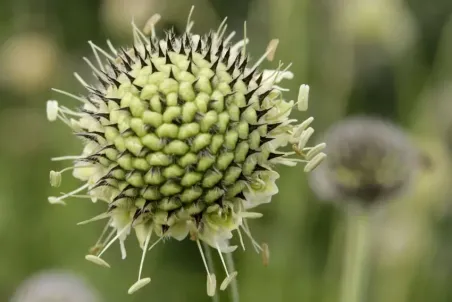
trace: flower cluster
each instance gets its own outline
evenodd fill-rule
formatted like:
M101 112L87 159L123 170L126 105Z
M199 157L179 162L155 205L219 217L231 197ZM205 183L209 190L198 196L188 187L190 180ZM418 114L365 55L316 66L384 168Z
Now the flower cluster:
M154 21L160 18L154 16L143 32L133 24L134 43L132 47L117 49L108 40L109 52L90 42L98 66L84 58L99 81L91 86L76 73L75 76L88 92L86 96L78 96L59 90L55 91L80 101L82 108L74 111L52 100L47 102L47 113L49 121L62 120L85 144L82 155L58 157L53 160L73 160L75 164L61 171L51 171L50 176L52 186L60 186L63 171L73 170L73 176L85 182L80 188L58 197L48 197L51 204L64 204L67 198L90 198L94 202L100 200L106 203L106 212L79 224L105 219L108 221L100 239L86 259L103 266L110 267L101 257L114 242L119 241L123 258L127 257L124 241L133 229L143 251L138 280L129 290L131 294L151 281L141 277L145 253L166 237L182 240L188 236L197 243L207 271L208 295L214 295L216 279L206 262L201 241L216 249L224 264L222 253L229 253L238 248L228 243L236 231L243 247L242 231L249 238L257 251L267 253L267 246L262 247L252 237L246 220L262 216L250 210L261 204L269 202L278 191L275 181L280 177L273 167L280 165L294 166L298 163L305 163L305 172L313 169L326 157L322 151L324 144L311 148L305 147L314 130L309 126L313 117L301 122L288 118L294 106L303 111L307 109L309 86L301 85L297 102L283 100L282 93L288 90L276 85L282 80L294 77L291 72L280 64L277 70L259 70L259 65L269 56L273 55L277 42L273 41L265 54L252 65L246 52L247 38L233 44L234 31L226 37L226 22L222 23L218 29L204 36L191 33L193 22L188 19L186 31L180 37L169 31L164 39L159 39L155 33ZM226 277L219 288L224 290L238 273L228 271L225 264ZM282 151L286 145L291 151Z

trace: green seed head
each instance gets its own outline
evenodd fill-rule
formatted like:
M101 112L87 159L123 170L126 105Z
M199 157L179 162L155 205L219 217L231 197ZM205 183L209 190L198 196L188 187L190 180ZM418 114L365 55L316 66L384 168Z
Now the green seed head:
M246 40L234 44L230 42L233 35L225 36L224 22L219 29L205 36L192 34L190 21L186 32L179 36L170 31L161 39L154 34L149 38L134 26L135 41L132 48L116 49L109 42L110 52L91 44L99 66L87 60L98 80L92 84L75 75L87 90L86 96L80 97L61 91L56 91L82 101L82 110L74 111L57 105L56 101L50 101L48 108L50 120L60 119L73 129L86 145L80 157L64 157L58 159L75 159L74 176L86 182L81 188L63 196L49 198L54 203L62 203L63 199L73 196L81 197L82 190L94 201L101 200L106 203L106 212L90 220L109 219L108 225L118 232L111 242L106 242L86 259L105 266L106 262L99 257L114 240L119 240L125 257L124 239L133 228L145 252L153 234L158 238L173 237L180 240L188 236L198 242L203 241L222 252L235 250L228 243L233 231L251 234L244 224L245 219L259 217L246 211L268 201L279 191L274 181L280 176L273 169L278 164L293 166L300 162L317 165L305 156L310 149L305 147L308 138L306 129L312 118L301 124L288 117L295 106L306 109L309 87L301 85L298 102L282 100L284 88L274 85L283 79L292 77L291 72L281 66L276 70L259 70L259 64L275 49L270 48L264 56L253 65L245 51ZM131 293L151 280L140 281L131 288ZM293 146L294 153L281 150L285 145ZM213 277L206 266L211 291ZM302 156L294 159L293 154Z

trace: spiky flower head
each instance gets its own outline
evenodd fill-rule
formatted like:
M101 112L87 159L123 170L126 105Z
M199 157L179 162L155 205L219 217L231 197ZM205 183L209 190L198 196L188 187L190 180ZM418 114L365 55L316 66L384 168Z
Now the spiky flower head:
M380 201L392 199L407 189L416 173L419 161L419 156L418 152L401 129L394 124L376 117L362 116L355 116L346 119L334 125L328 130L323 138L327 145L326 150L329 156L322 165L310 175L311 186L320 198L338 201L357 202L362 206L372 205Z
M192 22L188 19L186 31L179 37L170 30L162 40L155 35L154 21L160 16L153 16L142 33L133 23L134 43L131 48L115 49L109 41L109 52L91 43L98 67L85 58L99 82L91 85L76 74L76 78L88 91L87 95L79 97L60 90L56 91L82 102L81 108L75 111L59 105L56 101L49 101L47 111L49 120L61 119L86 143L81 156L66 156L54 160L74 160L75 164L61 171L52 171L50 177L52 186L60 185L62 172L72 170L75 177L85 182L80 188L62 196L48 198L51 203L64 205L64 200L71 197L85 197L106 202L106 212L80 224L102 219L108 220L106 229L112 228L111 233L104 238L105 231L90 255L86 259L104 266L110 265L100 257L115 241L119 241L123 258L127 257L124 242L129 233L134 229L143 252L138 281L129 289L130 294L150 282L150 278L141 278L144 258L153 237L157 238L150 248L165 238L184 239L188 236L197 243L208 274L208 295L214 295L216 279L206 263L200 240L217 250L223 261L222 253L233 252L237 248L228 243L236 231L243 246L241 230L249 237L256 250L268 255L267 247L263 248L252 238L246 220L262 216L249 210L268 201L279 191L275 182L280 176L273 168L279 164L294 166L299 162L306 163L305 171L312 170L324 157L320 149L305 156L310 149L304 146L314 130L308 126L314 119L310 118L302 123L288 118L293 108L307 109L309 86L301 85L298 102L283 100L282 95L285 90L275 84L294 75L280 64L277 70L259 70L259 66L268 55L274 55L274 40L265 54L252 65L246 51L247 37L234 44L230 42L235 33L225 36L226 22L222 23L218 29L203 37L191 33ZM237 274L226 270L226 277L220 288L224 289ZM282 150L286 145L294 150ZM149 39L144 33L151 33Z
M96 291L80 277L69 272L61 271L43 271L32 276L23 282L17 289L10 301L13 302L81 302L99 302L100 300Z

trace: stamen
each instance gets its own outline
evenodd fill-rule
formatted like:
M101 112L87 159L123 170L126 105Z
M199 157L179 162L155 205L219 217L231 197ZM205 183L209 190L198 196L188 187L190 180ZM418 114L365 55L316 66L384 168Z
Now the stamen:
M218 40L221 41L222 37L223 37L228 27L228 26L226 23L224 27L222 30L222 31L218 36Z
M87 255L86 254L85 259L98 265L103 266L109 268L110 268L110 266L106 261L102 259L97 256L93 255Z
M112 61L116 60L104 50L95 44L91 41L88 41L88 42L91 46L92 47L94 52L96 53L95 49L96 50L100 52L98 53L100 53L106 57L108 59Z
M48 100L47 103L46 111L47 115L47 119L51 122L56 121L56 120L58 116L59 109L58 102L55 100Z
M264 266L268 266L269 262L270 254L269 248L267 243L262 243L261 247L262 249L262 258L263 264Z
M188 33L190 33L191 28L193 27L194 23L191 19L195 6L193 5L191 8L187 19L186 30L185 32Z
M83 117L87 115L84 113L76 112L64 106L61 106L60 108L60 112L74 116L79 117Z
M138 281L131 286L128 291L129 294L132 294L140 289L149 283L150 283L151 279L149 277L141 279L142 271L147 250L148 245L151 238L152 232L152 228L150 228L144 244L141 260L140 264L138 277Z
M155 29L155 25L161 18L162 17L158 14L155 14L151 16L146 23L143 29L144 34L147 35L151 34L152 39L154 39L156 36Z
M85 99L83 98L70 93L65 91L54 88L51 89L56 92L70 97L81 102L86 103L90 103Z
M263 214L262 213L252 212L241 212L240 214L242 218L246 218L255 219L263 217ZM265 186L265 181L264 184Z
M67 156L57 157L51 158L51 161L59 161L70 160L74 160L83 159L84 157L85 156L81 156L77 155L79 156Z
M88 188L89 186L88 182L87 184L86 184L71 192L59 197L52 197L54 196L48 197L48 199L49 203L54 204L61 204L65 205L64 201L63 201L64 199L82 191Z
M225 17L221 23L220 24L216 32L217 35L219 40L220 40L219 34L220 36L221 31L223 31L223 25L224 27L227 21L228 17Z
M127 255L127 254L124 242L123 240L120 240L120 247L122 259L126 259Z
M271 40L268 46L266 51L253 66L251 69L252 70L256 69L267 57L271 55L273 56L275 52L277 46L280 40L274 39L272 40Z
M231 32L225 39L224 42L225 44L229 43L230 40L235 36L236 32L235 31Z
M277 39L272 39L269 43L267 49L267 51L271 49L272 50L274 50L268 54L267 59L269 62L273 61L276 50L279 43L279 40Z
M99 246L101 243L103 237L107 231L112 221L112 219L110 219L106 224L103 229L100 236L99 237L95 245L95 246Z
M95 57L100 69L105 72L105 70L103 66L102 62L99 56L95 47L94 48L94 43L91 42L93 41L88 41L88 42L90 45L95 56Z
M151 278L146 278L139 280L129 288L128 293L130 295L134 293L151 282Z
M160 241L164 240L165 236L166 235L162 235L159 239L154 242L148 250L149 251L153 249Z
M104 76L94 65L88 58L84 57L83 58L83 59L96 74L103 79L103 75Z
M150 41L146 38L145 34L137 27L134 21L131 22L133 28L134 34L135 44L138 44L138 41L140 42L139 44L145 45L143 44L145 43L149 45L150 45ZM143 42L144 40L144 43Z
M108 218L111 216L107 213L102 213L94 217L87 220L82 221L76 224L79 225L83 225L100 220L102 220L106 218ZM108 224L107 225L108 227Z
M297 100L298 106L298 110L301 111L305 111L308 109L309 91L310 87L307 85L304 84L300 86L298 96L298 102Z
M245 41L244 45L242 49L242 55L245 55L246 53L246 46L248 42L247 35L247 25L245 20L244 22L244 30L243 32L244 36L243 41Z
M113 45L111 41L109 40L106 41L106 42L112 53L113 53L116 57L118 53L116 49Z
M311 160L312 159L324 149L326 148L326 144L325 143L321 143L317 145L311 148L310 148L309 152L305 156L307 160Z
M309 127L309 128L302 132L302 133L299 139L298 144L297 146L298 150L302 150L305 146L310 138L314 132L314 129L311 127Z
M308 173L314 170L327 156L325 153L319 153L310 161L308 163L303 170L307 173Z
M208 296L212 296L211 297L215 295L216 287L216 278L214 274L209 272L209 270L205 256L203 250L199 241L199 239L196 239L196 242L203 261L207 274L207 292Z
M152 233L152 229L151 227L146 238L145 243L143 249L143 251L140 266L138 280L141 279L142 270L145 258L146 252L148 251L147 248L149 244L151 237Z
M245 251L245 247L242 235L240 229L241 228L237 228L237 231L239 238L240 243L243 250Z
M243 222L244 221L243 225L241 226L245 233L249 238L251 241L256 252L259 253L263 250L262 249L260 246L252 236L250 231L246 220L244 218Z
M296 130L293 135L295 138L301 136L302 132L307 129L308 126L312 123L314 119L313 117L310 117L296 127Z
M236 271L235 271L230 274L229 273L225 262L219 246L218 243L219 242L215 242L217 250L219 254L222 264L227 276L223 281L220 286L220 290L224 291L227 287L236 276L237 276L238 272Z
M75 77L82 85L82 86L86 87L90 87L89 86L78 73L75 72L73 73Z
M245 46L249 41L247 38L246 40L242 40L238 42L231 47L231 53L237 53L240 48L245 47Z
M118 239L130 228L131 224L132 223L128 223L124 228L120 230L114 238L109 241L109 242L99 254L98 257L100 258L103 253Z
M61 172L56 171L52 170L50 172L50 183L52 187L59 187L61 185L62 179Z

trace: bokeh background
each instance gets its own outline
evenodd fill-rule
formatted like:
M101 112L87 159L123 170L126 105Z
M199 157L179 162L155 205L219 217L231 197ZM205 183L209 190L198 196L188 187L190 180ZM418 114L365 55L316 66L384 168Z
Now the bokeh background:
M401 125L429 159L429 168L423 171L411 192L379 211L372 251L370 290L365 302L452 302L452 188L452 0L156 0L1 0L0 7L0 301L8 301L22 282L34 273L49 269L68 270L80 276L97 291L103 301L210 301L205 293L205 273L196 246L189 241L180 242L170 241L160 245L148 256L144 275L152 276L152 284L132 296L127 296L127 289L135 280L138 268L140 252L134 238L128 239L129 257L121 262L118 250L109 250L107 257L113 269L103 269L83 260L88 249L97 239L102 227L99 223L79 227L75 223L103 211L102 205L80 200L70 201L67 207L48 205L47 196L59 193L48 184L48 170L65 167L49 161L52 156L77 154L82 146L61 123L51 125L46 119L45 100L58 97L61 102L70 106L76 103L50 92L51 86L82 94L82 88L71 75L75 71L89 78L90 72L81 59L91 55L88 39L104 47L107 37L116 45L131 45L131 18L141 27L151 14L160 13L163 17L157 28L160 32L173 26L183 32L191 4L195 5L195 31L203 33L218 26L227 15L230 29L241 33L246 19L252 57L257 58L265 51L268 41L277 37L280 41L275 61L265 63L266 67L276 66L279 60L293 63L294 79L284 84L292 89L285 98L296 98L298 84L306 83L311 86L309 115L316 117L314 125L317 134L349 114L365 113L383 116ZM250 247L246 252L238 250L234 253L239 272L239 284L242 301L338 301L342 247L344 240L344 212L332 203L318 202L308 186L307 178L302 169L281 169L280 191L271 204L261 207L265 217L252 223L253 237L270 245L271 265L263 267L261 259ZM66 192L79 184L66 174L61 190Z

